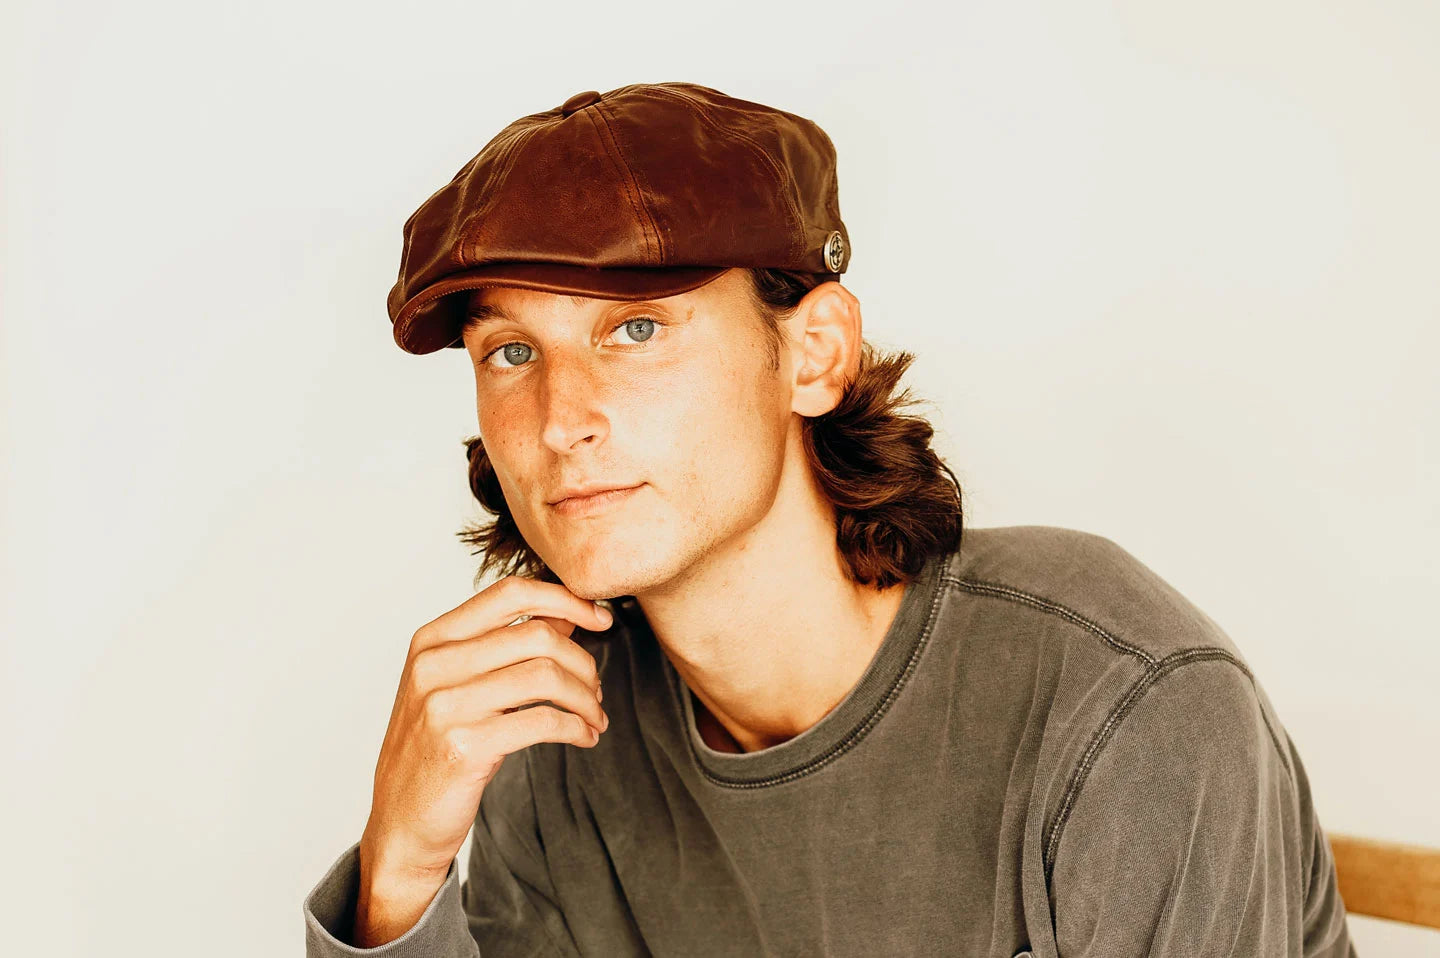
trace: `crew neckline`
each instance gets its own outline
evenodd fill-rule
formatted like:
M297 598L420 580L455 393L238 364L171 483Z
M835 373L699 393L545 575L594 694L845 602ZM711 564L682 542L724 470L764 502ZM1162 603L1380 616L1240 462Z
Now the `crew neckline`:
M705 743L698 729L691 691L662 649L656 649L674 698L674 707L698 770L714 784L740 788L758 788L780 784L821 769L860 742L886 711L912 673L934 625L939 606L941 577L950 555L938 554L928 557L916 578L906 585L902 600L870 664L846 696L816 724L785 742L754 752L733 753L717 751Z

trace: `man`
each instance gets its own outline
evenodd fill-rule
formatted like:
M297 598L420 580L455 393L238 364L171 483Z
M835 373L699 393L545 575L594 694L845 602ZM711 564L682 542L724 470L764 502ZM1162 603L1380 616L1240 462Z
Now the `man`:
M1257 679L1222 629L1120 546L1098 535L1041 525L963 530L959 483L930 448L931 428L891 394L912 356L881 357L863 341L859 302L836 278L849 262L830 139L809 120L691 83L588 91L509 126L407 221L404 261L389 303L396 342L414 354L463 347L474 368L480 436L468 443L471 490L497 520L465 535L505 577L415 632L378 764L370 821L304 902L309 955L638 955L1353 956L1331 859L1299 756ZM474 825L465 883L455 855Z

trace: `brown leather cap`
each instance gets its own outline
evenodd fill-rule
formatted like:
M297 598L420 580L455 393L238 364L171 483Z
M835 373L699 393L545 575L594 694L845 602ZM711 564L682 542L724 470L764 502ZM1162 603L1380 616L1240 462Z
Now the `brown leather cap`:
M490 284L610 299L647 299L673 295L701 286L733 267L771 268L813 273L843 274L849 259L849 238L839 212L835 149L826 133L809 119L690 83L631 84L606 92L584 91L551 110L522 117L505 128L405 222L401 272L386 301L396 343L415 355L458 346L466 298L454 294Z

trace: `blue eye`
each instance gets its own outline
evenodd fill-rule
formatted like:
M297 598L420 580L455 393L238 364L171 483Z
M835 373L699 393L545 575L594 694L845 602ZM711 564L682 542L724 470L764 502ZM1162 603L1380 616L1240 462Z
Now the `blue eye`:
M486 358L487 362L490 356L499 354L503 354L507 357L507 362L517 358L514 354L516 351L529 351L530 347L522 343L515 342L504 345L491 352ZM524 360L524 353L522 352L518 358L518 360ZM519 364L517 360L516 365Z
M639 335L632 329L638 325L644 328L642 324L649 324L650 330L644 334L640 341L644 342L654 335L654 328L657 324L656 320L648 317L640 317L625 321L615 328L616 330L625 329L632 335Z
M611 328L611 335L623 328L633 338L631 345L642 345L653 337L658 326L665 325L654 318L641 316L623 321ZM498 368L519 368L532 350L530 346L520 342L514 342L501 345L483 357L482 362L488 364L496 354L505 356L506 364L500 364Z

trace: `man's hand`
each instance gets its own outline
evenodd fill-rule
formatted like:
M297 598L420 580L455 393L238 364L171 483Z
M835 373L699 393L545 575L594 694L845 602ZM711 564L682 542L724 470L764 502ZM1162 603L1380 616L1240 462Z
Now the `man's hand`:
M369 948L398 938L418 920L442 884L475 818L484 789L509 753L546 740L591 748L609 721L601 708L597 666L593 656L569 637L577 625L596 631L610 627L610 614L558 584L509 575L417 630L412 639L376 769L371 811L360 844L360 884L353 944Z

